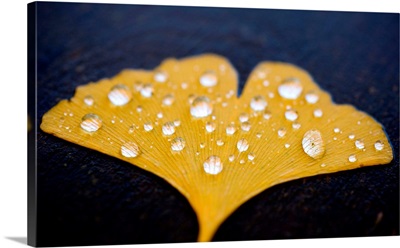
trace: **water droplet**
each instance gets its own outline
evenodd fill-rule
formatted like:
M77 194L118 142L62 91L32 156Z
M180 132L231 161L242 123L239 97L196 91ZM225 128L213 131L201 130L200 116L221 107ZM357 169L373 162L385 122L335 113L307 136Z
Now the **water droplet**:
M257 95L251 99L250 106L254 111L262 111L266 108L267 104L263 96Z
M111 123L114 124L115 122L114 118L113 120L112 118Z
M188 103L191 104L192 104L194 100L196 97L194 94L190 94L188 97Z
M334 127L334 133L339 133L340 131L340 129L336 127L335 129Z
M82 121L80 125L82 129L88 132L94 132L101 128L102 124L102 120L101 119L98 115L91 113L89 113L82 117Z
M177 127L180 126L181 122L179 119L175 119L177 120L174 120L174 124L176 128Z
M239 116L239 121L241 122L245 122L249 120L249 115L246 113L241 113Z
M212 114L213 108L212 104L210 102L209 98L204 96L200 96L195 98L191 105L190 112L193 117L201 118L204 117L208 116Z
M314 117L318 118L322 117L323 113L321 109L316 109L316 111L315 109L313 113Z
M256 156L252 153L249 153L248 155L248 159L249 161L253 161L255 157Z
M146 122L144 125L144 130L148 132L151 132L149 131L153 130L153 126L151 122Z
M318 130L309 130L304 134L302 142L302 146L305 153L311 157L315 159L319 159L320 158L324 155L325 151L325 147L321 134Z
M158 119L164 118L163 117L163 113L162 112L158 112L160 113L156 113L158 114L156 115Z
M324 163L319 166L323 167L326 167L326 164Z
M175 99L173 95L172 94L169 94L165 95L162 101L162 104L166 106L170 106L174 103Z
M243 131L248 132L251 128L251 124L250 123L246 121L247 122L243 122L241 125L242 132Z
M220 158L217 156L213 155L206 159L204 163L203 164L204 171L209 174L215 175L220 173L222 171L223 167L223 165Z
M84 98L84 103L88 106L92 106L94 103L94 98L91 96L89 95Z
M314 104L317 102L318 102L319 98L319 96L314 92L310 92L305 95L305 100L306 98L307 103Z
M355 143L356 148L361 150L365 148L364 142L363 142L360 140L356 140Z
M165 123L164 123L162 127L162 131L164 135L169 136L175 133L175 126L173 122L167 122Z
M300 82L297 78L289 78L285 80L284 81L278 88L278 92L280 96L286 99L297 99L300 95L303 89L303 87Z
M230 154L228 158L230 162L233 162L235 158L235 157L232 153L231 156Z
M383 142L379 140L375 142L374 146L377 151L379 151L383 150L384 146Z
M214 131L216 127L216 124L213 122L207 122L206 125L206 131L210 133Z
M133 133L135 129L135 128L132 124L129 128L128 132L131 133Z
M136 110L139 114L140 113L143 111L143 107L139 105L140 106L137 106Z
M233 135L236 131L237 130L236 126L232 123L230 124L226 127L226 131L227 135Z
M140 91L140 92L143 97L150 98L153 94L154 89L152 84L150 83L146 83L148 84L144 84Z
M162 83L166 82L166 81L168 78L168 76L166 72L165 71L157 70L154 75L154 80L157 82Z
M348 136L350 140L353 140L355 137L355 135L353 134L351 134Z
M269 120L271 117L272 116L270 112L269 111L265 111L263 115L263 117L265 120Z
M249 144L247 140L243 138L241 139L237 142L237 150L238 148L239 152L243 152L247 150L248 150L249 146Z
M224 145L224 143L222 139L218 139L216 142L218 146L220 146Z
M300 129L301 125L301 124L297 122L293 122L292 124L292 128L297 130Z
M132 93L130 89L126 86L121 84L116 84L118 85L113 86L110 91L108 95L108 97L111 103L117 106L122 106L128 103L132 98Z
M181 88L185 90L186 89L188 88L188 84L186 82L182 82L181 84Z
M259 131L256 135L257 138L261 138L262 136L262 135Z
M278 136L281 138L285 136L287 131L286 130L285 128L280 128L278 131Z
M352 163L357 161L357 159L355 155L350 155L348 159L350 163L351 162Z
M290 121L294 121L298 118L298 114L297 111L296 111L292 109L288 109L290 110L286 110L285 114L285 118Z
M218 82L218 79L216 73L214 71L208 70L210 71L206 71L200 78L200 84L204 86L205 87L211 87L215 86Z
M290 146L291 145L287 143L283 146L285 146L285 148L289 148Z
M243 160L242 158L240 161L240 164L244 164L245 162L244 158Z
M133 158L138 156L140 152L139 146L136 143L132 142L127 142L121 146L121 154L125 157L129 158Z
M205 146L205 144L204 143L200 143L200 147L202 150Z
M180 151L184 149L186 143L184 139L182 137L178 137L174 139L173 139L171 143L171 149L174 151Z
M263 86L268 87L270 84L268 80L264 80L263 82Z

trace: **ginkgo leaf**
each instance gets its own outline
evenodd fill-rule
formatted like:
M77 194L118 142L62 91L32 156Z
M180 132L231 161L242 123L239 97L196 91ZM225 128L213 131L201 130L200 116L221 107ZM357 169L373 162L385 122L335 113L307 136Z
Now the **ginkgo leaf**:
M320 89L307 72L293 65L284 63L266 62L260 63L250 75L241 97L237 99L237 73L225 58L210 54L180 60L168 59L153 71L137 70L124 70L114 77L78 87L74 97L60 102L43 116L41 129L58 137L121 159L162 177L176 188L187 198L197 214L200 226L199 241L210 241L218 226L244 202L260 192L276 184L299 178L368 166L388 163L393 159L392 148L380 124L371 117L349 105L335 105L329 94Z

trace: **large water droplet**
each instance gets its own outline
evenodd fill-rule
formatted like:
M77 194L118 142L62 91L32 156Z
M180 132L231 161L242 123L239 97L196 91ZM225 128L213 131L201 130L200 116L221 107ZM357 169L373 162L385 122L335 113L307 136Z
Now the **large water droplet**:
M205 96L199 96L194 99L191 105L190 112L193 117L199 118L206 117L212 114L213 108L212 104L210 102L209 98Z
M130 158L137 157L139 155L140 151L139 147L136 143L132 142L127 142L121 146L121 154L125 157Z
M236 128L235 124L232 123L230 124L226 127L226 131L227 135L232 135L236 132L237 128Z
M154 80L157 82L162 83L166 82L167 78L168 80L168 75L165 71L157 70L154 75Z
M377 151L379 151L383 150L384 146L383 142L379 140L375 142L374 146Z
M207 122L206 125L206 131L210 133L214 131L216 127L216 124L213 122Z
M174 151L180 151L184 149L186 143L184 139L182 137L178 137L174 139L173 139L171 143L171 149Z
M140 91L140 92L143 97L150 98L153 94L154 89L152 84L151 83L148 83L144 84Z
M237 142L237 150L238 148L239 152L243 152L247 150L248 150L249 146L249 144L247 140L243 138L241 139Z
M285 118L290 121L294 121L298 118L298 114L297 111L296 111L292 109L288 109L290 110L286 110L285 114Z
M303 137L302 144L303 149L306 154L315 159L317 159L322 158L325 152L325 145L320 132L319 131L314 129L315 130L310 130L305 133Z
M352 163L357 161L357 159L355 155L350 155L348 158L349 162L351 162Z
M84 100L85 105L90 106L92 106L94 104L94 100L92 96L90 95L89 95L85 97Z
M151 122L146 122L144 125L144 130L148 132L151 132L149 131L153 130L153 126Z
M108 94L108 97L111 103L117 106L122 106L128 103L132 98L132 93L130 89L126 86L121 84L116 84L118 85L113 86Z
M246 121L246 122L241 123L241 127L242 131L248 132L251 128L251 124L250 123Z
M317 101L318 103L319 97L316 93L312 92L307 93L305 96L305 100L306 98L307 103L311 104L315 104Z
M208 70L210 71L206 71L200 78L200 84L204 86L205 87L211 87L215 86L218 82L218 79L216 73L214 71Z
M262 111L266 108L267 104L263 96L257 95L251 99L250 106L254 111Z
M172 94L169 94L165 95L162 101L163 105L167 106L171 106L174 103L175 99L173 95Z
M98 130L102 126L102 122L101 118L97 115L92 113L89 113L82 117L82 121L80 125L82 129L88 132L94 132Z
M356 140L355 143L356 148L361 150L365 148L364 142L363 142L360 140Z
M222 171L223 167L223 165L220 158L218 156L214 156L214 155L207 158L203 164L204 171L209 174L215 175L220 173Z
M278 87L278 92L280 96L286 99L297 99L300 95L303 89L303 87L300 82L297 78L289 78L285 80L284 80L282 84Z
M241 122L245 122L249 120L249 115L246 113L241 113L239 116L239 121Z
M173 122L167 122L165 123L164 123L162 127L162 131L164 135L169 136L175 133L175 126Z

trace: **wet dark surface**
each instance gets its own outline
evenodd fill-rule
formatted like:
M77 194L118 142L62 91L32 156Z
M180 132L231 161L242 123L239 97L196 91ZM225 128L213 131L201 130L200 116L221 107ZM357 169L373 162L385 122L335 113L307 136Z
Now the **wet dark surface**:
M224 222L214 237L215 241L393 235L399 235L399 60L399 15L393 14L295 11L133 6L122 5L66 4L38 3L38 10L37 104L39 124L43 115L60 100L72 97L76 86L114 75L124 68L138 68L151 69L168 57L183 57L212 52L227 57L239 72L241 89L248 75L258 62L265 60L290 62L307 69L322 88L330 92L336 103L349 103L370 114L385 127L395 152L395 158L391 164L292 181L266 190L243 205ZM38 246L182 242L196 241L198 226L195 214L188 202L180 193L162 179L122 161L62 140L38 130L37 138L38 172Z

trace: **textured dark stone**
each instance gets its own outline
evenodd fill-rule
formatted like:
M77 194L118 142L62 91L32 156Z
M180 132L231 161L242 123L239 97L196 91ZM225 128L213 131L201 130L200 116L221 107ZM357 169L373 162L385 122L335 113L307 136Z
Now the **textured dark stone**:
M336 103L349 103L370 114L385 127L395 152L395 159L388 165L355 170L297 180L267 189L243 205L224 222L213 239L218 240L239 240L393 235L399 235L399 87L399 14L393 14L271 10L142 6L86 4L38 3L37 105L39 124L43 115L60 100L72 97L76 86L114 75L124 68L140 68L151 69L168 57L184 57L211 52L226 56L240 73L240 90L251 71L258 62L266 60L290 62L306 69L323 88L330 92ZM196 217L187 200L176 190L162 179L136 167L116 159L62 140L38 130L37 138L38 172L38 246L181 242L196 241L198 226Z

